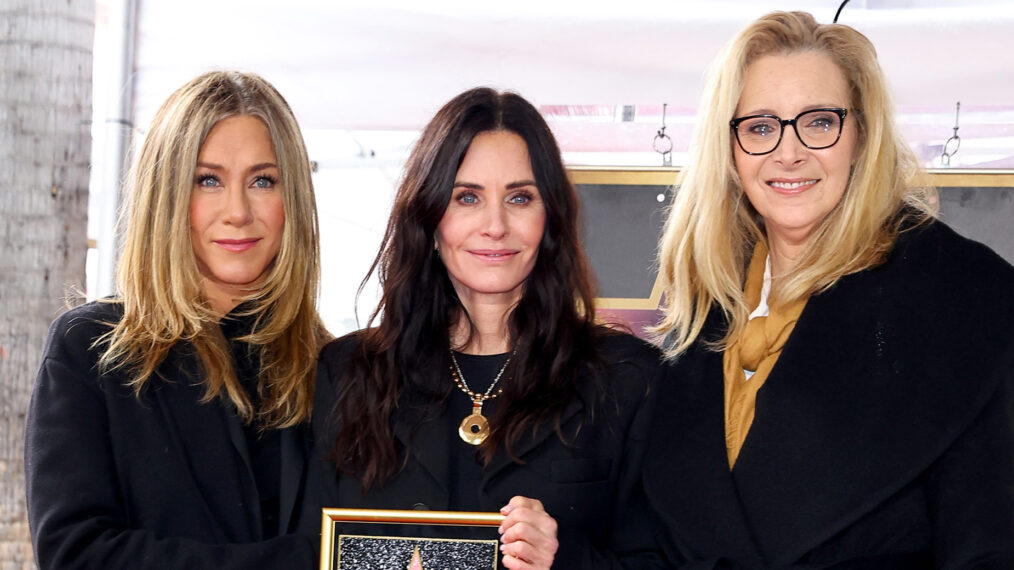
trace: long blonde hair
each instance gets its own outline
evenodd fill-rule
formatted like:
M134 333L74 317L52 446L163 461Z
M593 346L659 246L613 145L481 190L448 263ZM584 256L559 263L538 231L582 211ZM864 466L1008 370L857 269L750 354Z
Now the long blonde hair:
M257 421L264 427L287 427L304 420L311 410L315 364L319 349L330 338L315 309L319 277L318 223L309 161L299 127L286 101L270 84L257 75L222 71L203 74L176 90L158 110L126 182L127 197L121 221L126 223L124 245L117 269L117 302L122 304L123 316L101 342L108 343L100 360L103 370L126 369L130 384L138 395L174 346L186 342L192 347L202 367L197 378L206 386L204 403L224 393L245 422ZM251 400L239 382L216 315L202 294L202 279L190 239L189 205L198 153L210 129L222 119L242 115L257 117L268 127L279 168L285 216L281 248L264 282L246 297L243 314L254 319L253 331L240 339L260 349L258 385L260 409L254 410Z
M748 66L762 56L815 51L827 54L838 66L849 84L852 110L844 127L858 129L853 169L843 198L813 232L802 255L772 291L772 303L788 303L829 288L842 277L883 263L905 220L924 221L936 216L936 191L916 184L919 167L914 155L895 128L892 105L874 47L866 37L850 27L836 24L820 25L806 12L773 12L751 23L726 46L709 73L691 149L691 160L681 177L659 247L659 265L665 293L664 318L653 330L671 358L680 355L697 339L712 308L721 309L729 323L724 337L713 344L721 349L745 327L749 312L742 290L746 265L755 243L766 239L761 218L746 197L734 165L730 122L737 107Z

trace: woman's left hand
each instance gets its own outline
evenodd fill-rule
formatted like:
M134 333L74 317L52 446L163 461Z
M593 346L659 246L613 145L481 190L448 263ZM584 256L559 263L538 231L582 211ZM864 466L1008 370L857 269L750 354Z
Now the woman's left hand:
M558 548L557 533L557 522L544 509L542 503L538 500L515 495L500 511L506 518L499 528L501 539L504 566L512 570L548 570L551 566Z

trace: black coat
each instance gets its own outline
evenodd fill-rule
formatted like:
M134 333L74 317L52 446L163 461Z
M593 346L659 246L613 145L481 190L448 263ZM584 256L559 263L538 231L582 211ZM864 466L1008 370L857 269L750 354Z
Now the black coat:
M576 421L585 420L585 426L565 445L548 423L539 427L535 435L522 441L513 451L525 464L514 463L502 449L483 472L478 493L480 511L497 512L516 494L539 499L558 523L559 548L553 568L586 570L620 567L620 556L635 568L644 567L637 561L652 537L644 513L630 510L630 497L638 482L638 471L651 409L655 378L663 372L657 350L627 334L605 338L601 354L609 365L603 380L608 397L586 391L566 407L561 424L564 434L572 434ZM333 463L318 462L309 472L304 531L319 531L321 507L448 510L449 500L449 448L459 437L442 418L417 423L427 406L407 390L397 405L399 412L391 421L400 446L409 450L405 467L387 483L364 494L359 479L343 476L336 478ZM354 336L333 342L322 351L312 424L318 440L316 455L325 458L334 439L328 419L351 352L356 343ZM596 402L595 419L589 424L584 402Z
M868 568L1014 568L1014 269L985 247L961 237L939 222L903 233L885 265L842 278L832 289L811 297L757 399L756 417L733 470L729 471L724 440L722 355L697 345L676 362L660 392L659 406L672 412L657 415L644 469L645 492L658 511L660 532L672 565L703 568L738 564L747 567ZM720 336L724 325L714 317L706 330L706 338Z
M182 347L172 350L158 370L168 380L151 379L139 400L125 384L123 373L97 374L98 350L88 348L108 327L99 322L113 322L121 316L119 305L93 303L67 312L53 323L28 413L25 451L29 521L38 564L43 568L196 568L201 569L315 567L316 541L306 536L287 535L263 540L260 505L242 425L229 404L218 400L199 405L205 387L194 383L196 360ZM289 529L305 468L305 439L302 428L281 431L281 498L279 529Z

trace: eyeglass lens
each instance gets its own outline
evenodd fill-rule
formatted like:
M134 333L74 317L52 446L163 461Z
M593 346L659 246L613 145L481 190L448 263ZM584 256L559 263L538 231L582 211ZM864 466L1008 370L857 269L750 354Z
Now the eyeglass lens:
M833 110L814 110L802 113L795 118L793 127L800 141L806 146L812 149L819 149L831 146L838 140L842 123L841 117ZM771 152L778 144L782 136L782 119L771 116L758 116L747 118L737 125L736 135L744 151L756 154Z

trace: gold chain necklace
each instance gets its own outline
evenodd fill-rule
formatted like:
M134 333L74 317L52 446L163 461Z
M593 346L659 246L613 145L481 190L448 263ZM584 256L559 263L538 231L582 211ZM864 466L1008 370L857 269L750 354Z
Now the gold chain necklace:
M472 445L480 445L488 436L490 432L488 421L482 414L482 405L484 401L495 398L502 393L502 389L498 389L494 394L493 390L499 382L516 351L512 351L485 393L476 393L469 388L452 349L450 355L452 363L450 369L453 381L472 401L472 413L464 418L459 425L458 433L461 439L465 442Z

